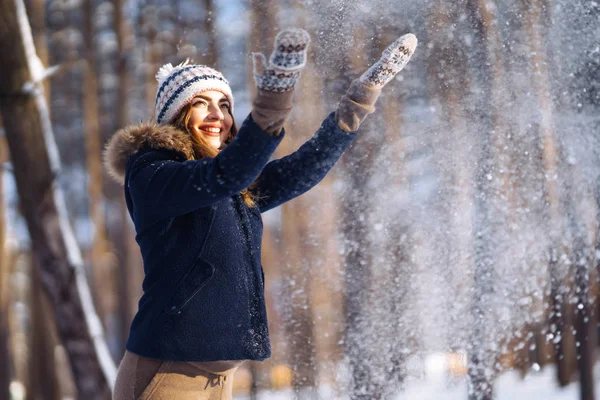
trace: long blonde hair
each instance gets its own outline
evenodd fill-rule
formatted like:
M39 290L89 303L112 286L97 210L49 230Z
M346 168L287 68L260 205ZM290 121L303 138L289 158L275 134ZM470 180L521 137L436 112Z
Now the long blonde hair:
M183 108L173 121L172 124L179 129L185 132L190 136L193 146L195 159L199 160L205 157L215 157L220 152L202 138L192 134L189 128L189 123L192 113L192 104L190 103ZM254 187L255 183L253 183L248 188L241 191L240 194L245 204L249 207L256 207L256 196L249 190ZM238 131L232 115L232 125L227 138L225 140L225 146L229 144L236 136Z

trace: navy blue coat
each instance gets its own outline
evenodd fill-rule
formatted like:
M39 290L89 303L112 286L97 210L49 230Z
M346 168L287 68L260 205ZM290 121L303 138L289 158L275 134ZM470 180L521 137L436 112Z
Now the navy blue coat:
M142 252L145 275L139 309L132 323L126 347L128 351L150 358L179 361L262 360L271 356L264 293L264 276L261 263L262 213L300 195L319 183L356 137L356 132L346 133L336 125L333 113L327 117L313 137L291 155L268 162L285 133L277 137L266 134L255 124L250 116L244 121L235 139L214 158L194 160L190 137L172 126L146 124L125 128L114 135L106 149L106 162L112 175L123 182L126 202L136 230L136 240ZM239 193L256 180L257 208L247 207Z

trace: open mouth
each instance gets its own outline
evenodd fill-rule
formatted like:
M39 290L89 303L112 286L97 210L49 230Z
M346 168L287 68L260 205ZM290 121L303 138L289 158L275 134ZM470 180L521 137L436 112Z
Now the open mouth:
M208 136L216 136L214 137L220 136L221 132L221 129L219 128L207 127L203 128L199 128L202 132Z

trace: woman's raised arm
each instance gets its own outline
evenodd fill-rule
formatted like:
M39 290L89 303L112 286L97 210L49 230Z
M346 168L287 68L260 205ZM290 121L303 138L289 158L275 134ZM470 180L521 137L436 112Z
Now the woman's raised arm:
M259 198L258 205L261 212L267 211L306 192L320 182L354 140L361 122L375 110L374 106L382 88L408 63L417 45L417 39L412 33L399 38L384 51L380 60L352 82L346 93L342 98L335 113L330 114L313 137L304 144L295 152L286 157L268 163L262 171L254 186Z
M411 34L407 34L402 36L384 50L380 59L359 77L352 82L346 93L341 99L336 112L336 121L339 127L347 132L352 132L358 130L360 124L366 117L375 110L374 106L380 94L383 87L388 83L406 66L415 50L417 45L417 39L415 35Z

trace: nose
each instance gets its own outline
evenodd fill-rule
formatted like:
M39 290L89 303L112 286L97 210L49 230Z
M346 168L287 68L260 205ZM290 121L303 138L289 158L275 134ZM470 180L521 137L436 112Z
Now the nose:
M211 104L210 107L208 118L218 120L222 120L224 119L224 115L219 105Z

